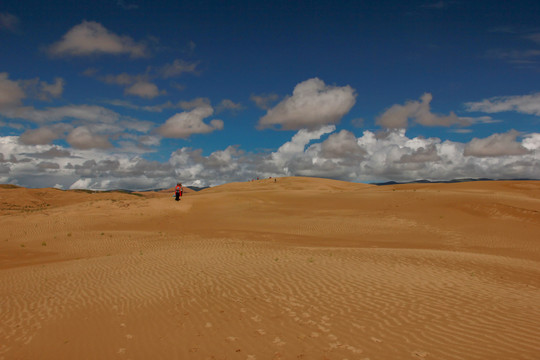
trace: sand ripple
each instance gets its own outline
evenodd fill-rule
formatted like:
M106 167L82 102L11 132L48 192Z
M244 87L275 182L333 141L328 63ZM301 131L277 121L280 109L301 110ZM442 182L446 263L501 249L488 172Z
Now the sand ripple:
M32 357L45 353L52 358L66 354L81 356L80 344L93 344L92 356L106 358L120 354L133 358L147 358L149 351L159 359L173 356L203 358L225 354L231 358L273 358L314 357L324 353L330 358L399 358L425 357L455 359L516 358L533 359L539 350L538 326L540 317L538 280L540 273L535 263L508 259L495 271L488 271L490 262L500 262L496 257L436 251L279 247L266 244L219 239L193 240L180 238L144 252L69 261L64 263L5 270L0 274L2 284L0 326L0 337L4 340L0 352L7 359L13 356ZM527 272L531 277L524 282L510 281L516 272Z

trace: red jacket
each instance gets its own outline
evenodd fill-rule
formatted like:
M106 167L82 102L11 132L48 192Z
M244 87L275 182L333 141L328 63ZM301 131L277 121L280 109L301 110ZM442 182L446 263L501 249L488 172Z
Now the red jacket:
M175 188L175 193L179 193L181 195L183 194L183 190L182 186L177 185Z

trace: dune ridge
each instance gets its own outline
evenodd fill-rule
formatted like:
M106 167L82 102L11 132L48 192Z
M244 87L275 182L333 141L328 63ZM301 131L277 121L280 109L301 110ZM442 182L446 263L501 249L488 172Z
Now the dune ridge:
M310 178L280 178L230 184L187 194L177 203L169 192L132 194L75 192L46 189L0 188L0 309L0 359L47 359L70 358L93 359L301 359L535 359L540 351L540 266L540 182L530 181L376 186Z

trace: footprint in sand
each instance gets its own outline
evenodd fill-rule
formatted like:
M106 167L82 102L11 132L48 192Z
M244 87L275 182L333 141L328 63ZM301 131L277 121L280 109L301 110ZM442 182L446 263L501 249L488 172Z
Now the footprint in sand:
M425 358L429 356L429 353L424 351L418 350L412 353L413 355L419 358Z
M278 337L276 337L273 342L274 344L278 346L282 346L286 344L284 341L283 341Z

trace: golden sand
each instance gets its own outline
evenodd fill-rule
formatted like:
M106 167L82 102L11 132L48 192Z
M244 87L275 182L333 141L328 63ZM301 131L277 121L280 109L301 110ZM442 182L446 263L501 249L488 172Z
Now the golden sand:
M0 359L480 359L539 359L540 351L540 181L484 182L377 186L311 178L280 178L230 184L185 194L180 202L175 202L171 191L131 194L0 187Z

